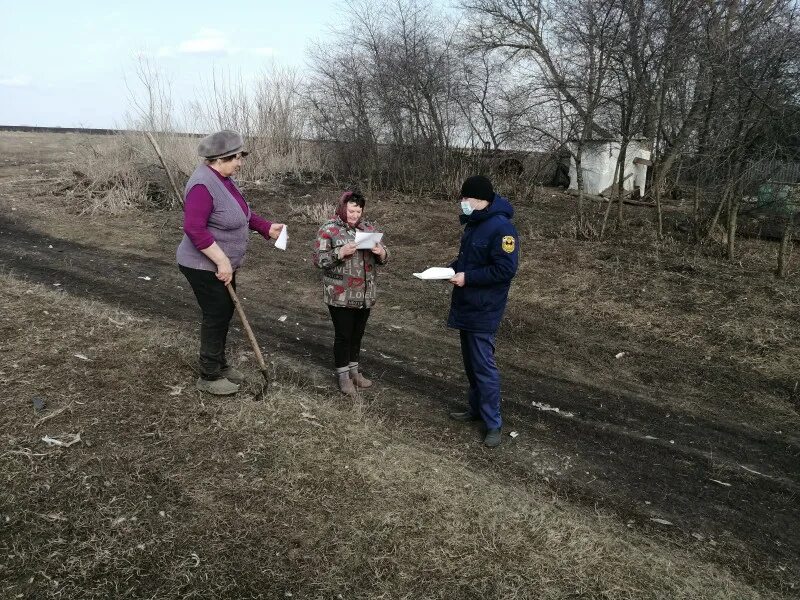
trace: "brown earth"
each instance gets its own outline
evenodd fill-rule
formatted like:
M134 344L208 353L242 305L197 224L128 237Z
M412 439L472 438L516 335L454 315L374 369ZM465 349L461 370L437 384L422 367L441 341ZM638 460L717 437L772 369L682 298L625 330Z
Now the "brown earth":
M448 284L417 281L410 273L447 262L457 250L459 231L453 202L388 193L368 194L367 214L384 228L394 257L381 276L380 301L370 321L365 340L364 368L378 384L364 395L370 412L424 444L447 442L470 469L487 477L545 487L566 502L606 513L662 545L687 550L753 584L791 598L800 588L800 510L800 422L797 384L800 341L800 287L796 277L781 283L769 274L775 246L755 240L742 241L738 263L722 262L716 250L654 240L649 209L628 207L628 230L605 242L577 241L568 236L574 200L559 191L539 188L523 201L515 201L523 257L506 318L498 337L498 361L503 374L505 431L520 433L493 452L481 448L478 433L447 422L446 411L462 406L464 387L457 336L445 327L449 293ZM79 215L68 199L46 193L64 168L57 164L65 140L33 134L4 134L1 150L0 269L14 278L54 286L65 295L101 303L193 334L198 314L191 292L173 263L174 248L181 236L178 212L132 213L116 217ZM257 335L279 377L318 389L330 388L332 330L320 298L319 276L310 263L311 243L318 224L307 217L313 207L336 196L336 189L305 182L247 187L246 194L259 214L290 224L290 247L284 254L255 237L239 279L240 293ZM244 364L253 367L242 338L234 341ZM190 364L175 379L191 382Z

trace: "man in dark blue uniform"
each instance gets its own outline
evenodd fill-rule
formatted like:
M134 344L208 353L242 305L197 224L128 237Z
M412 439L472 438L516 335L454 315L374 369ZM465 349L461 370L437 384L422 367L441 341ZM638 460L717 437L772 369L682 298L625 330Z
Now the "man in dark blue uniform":
M458 257L450 266L457 272L450 282L454 285L448 322L448 326L459 330L463 361L469 384L469 407L467 411L450 413L451 418L462 422L483 420L487 430L484 445L494 448L501 443L500 378L495 361L495 336L506 306L511 281L517 271L519 254L518 232L512 223L513 208L507 199L495 194L490 180L483 176L474 176L465 180L461 189L461 222L465 227Z

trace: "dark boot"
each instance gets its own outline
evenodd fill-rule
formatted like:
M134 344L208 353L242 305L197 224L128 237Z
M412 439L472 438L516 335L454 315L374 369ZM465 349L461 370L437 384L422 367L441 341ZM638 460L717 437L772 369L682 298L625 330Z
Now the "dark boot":
M501 429L498 428L494 429L489 429L484 440L484 445L487 447L492 448L496 447L500 445L502 440Z
M449 417L453 420L460 422L473 422L480 421L482 418L468 411L465 412L453 412L449 413Z

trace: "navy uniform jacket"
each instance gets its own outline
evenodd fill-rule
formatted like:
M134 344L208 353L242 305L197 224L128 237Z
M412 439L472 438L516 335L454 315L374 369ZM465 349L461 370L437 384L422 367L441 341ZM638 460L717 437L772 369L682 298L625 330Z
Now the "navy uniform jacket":
M462 237L458 258L450 265L455 271L465 273L465 287L453 286L448 326L457 329L478 332L495 332L499 325L506 306L509 288L518 266L519 252L518 232L511 222L513 208L506 198L496 195L493 201L483 210L475 211L469 216L461 215L461 221L466 224Z

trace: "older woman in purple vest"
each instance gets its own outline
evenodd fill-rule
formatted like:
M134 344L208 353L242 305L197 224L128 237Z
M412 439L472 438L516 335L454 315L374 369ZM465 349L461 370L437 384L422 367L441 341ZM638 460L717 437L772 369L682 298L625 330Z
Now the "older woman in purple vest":
M229 395L237 392L244 376L227 363L225 355L226 337L235 307L226 286L236 287L235 273L244 260L250 228L266 238L277 239L284 225L279 223L272 223L253 213L231 177L239 170L245 155L243 137L234 131L224 130L202 138L197 153L205 159L189 178L185 188L184 217L184 236L177 250L176 256L179 268L190 284L202 311L202 322L200 330L200 378L196 381L199 390L218 395Z

